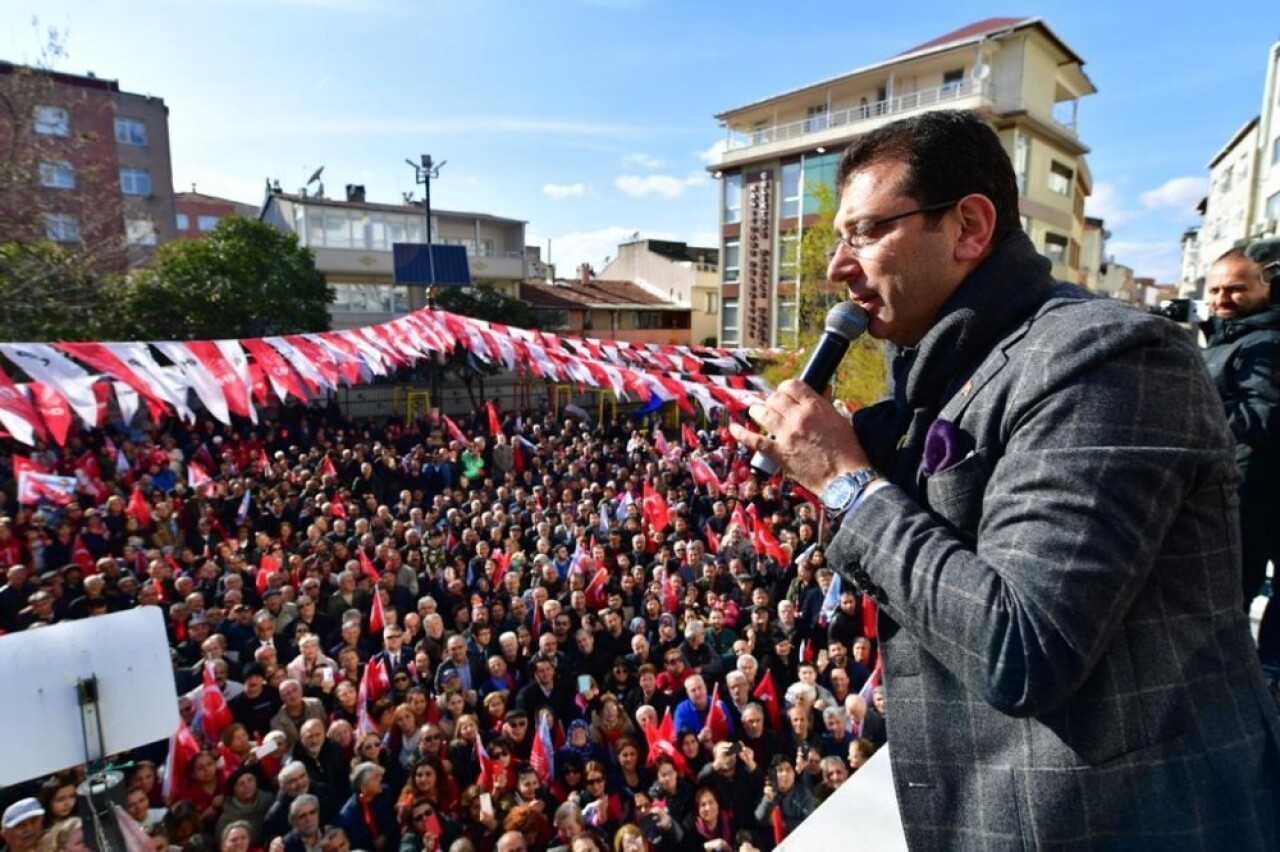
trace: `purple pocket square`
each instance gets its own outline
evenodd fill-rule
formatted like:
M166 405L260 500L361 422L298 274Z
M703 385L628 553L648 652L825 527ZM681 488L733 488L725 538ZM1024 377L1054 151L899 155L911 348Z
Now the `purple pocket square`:
M964 437L955 423L949 420L937 419L931 425L926 434L920 472L922 476L928 477L945 470L954 465L964 457L963 445Z

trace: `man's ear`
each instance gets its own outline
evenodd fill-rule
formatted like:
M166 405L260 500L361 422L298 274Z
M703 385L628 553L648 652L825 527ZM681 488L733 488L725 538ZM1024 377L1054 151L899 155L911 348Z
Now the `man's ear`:
M956 206L960 228L955 245L955 260L963 262L975 262L981 259L991 246L996 224L996 210L990 199L983 195L974 193L964 197Z

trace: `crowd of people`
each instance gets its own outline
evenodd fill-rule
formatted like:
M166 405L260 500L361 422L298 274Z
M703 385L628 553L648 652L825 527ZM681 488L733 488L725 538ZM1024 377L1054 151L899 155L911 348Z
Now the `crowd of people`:
M75 434L65 447L15 448L22 463L79 479L68 505L19 504L14 486L0 490L0 629L8 633L145 606L160 608L168 633L182 727L174 737L112 759L123 769L126 811L157 849L340 850L769 850L799 824L885 741L884 694L875 684L874 604L834 577L823 556L817 500L786 483L753 479L743 450L719 419L660 431L655 414L596 423L543 411L505 412L496 434L484 413L453 423L352 421L336 408L287 407L261 424L177 423ZM74 789L86 770L81 766L4 791L3 835L11 852L84 848ZM12 455L0 460L0 480L9 479Z

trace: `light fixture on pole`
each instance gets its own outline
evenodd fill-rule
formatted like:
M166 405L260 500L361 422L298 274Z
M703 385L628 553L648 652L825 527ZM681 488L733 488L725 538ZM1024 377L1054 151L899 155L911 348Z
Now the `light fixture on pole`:
M431 154L422 154L418 163L406 158L406 163L415 170L415 183L424 186L424 208L426 220L426 239L428 262L428 269L430 282L426 289L428 307L434 309L433 287L435 282L434 260L432 249L432 226L430 184L431 180L439 177L439 173L447 161L434 162Z

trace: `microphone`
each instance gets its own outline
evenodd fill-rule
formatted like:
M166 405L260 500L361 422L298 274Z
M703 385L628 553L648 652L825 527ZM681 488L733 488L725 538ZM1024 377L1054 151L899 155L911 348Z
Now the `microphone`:
M864 309L849 301L841 301L831 308L825 319L824 332L800 376L800 380L819 393L823 393L852 342L867 330L868 319ZM758 451L751 460L750 466L759 475L765 478L772 478L781 469L778 462Z

